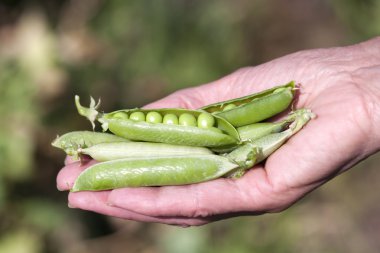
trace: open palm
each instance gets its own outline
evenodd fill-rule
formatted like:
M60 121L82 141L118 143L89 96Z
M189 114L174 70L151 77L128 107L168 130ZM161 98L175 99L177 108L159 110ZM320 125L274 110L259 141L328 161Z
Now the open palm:
M294 80L301 85L299 95L294 106L298 108L310 108L318 117L267 159L265 163L256 166L239 179L219 179L203 183L181 186L126 188L100 192L87 192L69 193L69 205L74 207L122 218L143 221L182 225L198 225L221 219L239 215L250 215L280 211L288 207L307 193L375 152L379 149L380 134L375 132L375 126L380 123L380 42L379 38L350 47L310 50L289 55L256 67L244 68L224 78L209 84L176 92L167 97L147 106L152 108L157 107L173 107L198 108L204 105L246 95ZM68 162L58 175L57 181L59 190L68 190L78 175L94 161L84 165Z

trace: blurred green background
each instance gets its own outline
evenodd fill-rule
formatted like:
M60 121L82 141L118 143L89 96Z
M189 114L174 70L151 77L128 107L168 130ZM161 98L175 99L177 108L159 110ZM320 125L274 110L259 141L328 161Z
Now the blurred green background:
M155 1L105 0L46 0L42 1L2 0L0 4L0 141L0 253L26 253L169 252L260 252L355 253L378 252L380 245L379 165L380 156L376 155L312 193L285 212L255 217L243 217L217 222L206 226L185 229L162 225L119 220L67 207L67 193L56 191L55 177L63 164L64 154L49 145L55 136L69 131L90 128L88 122L78 116L73 103L74 95L101 97L103 101L102 108L106 111L143 105L181 88L202 84L219 78L243 66L255 65L298 50L352 44L380 34L380 1L372 0L294 0L227 1L175 0Z

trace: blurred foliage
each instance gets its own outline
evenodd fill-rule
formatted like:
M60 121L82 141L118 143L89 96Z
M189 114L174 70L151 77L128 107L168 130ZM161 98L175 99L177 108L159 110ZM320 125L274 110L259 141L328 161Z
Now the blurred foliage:
M368 39L374 36L380 34L380 2L376 0L333 0L333 6L336 11L337 15L347 24L345 28L349 31L354 40L361 40Z
M140 106L166 95L175 90L215 80L243 66L259 64L276 57L306 48L336 46L360 41L380 34L380 2L375 0L293 1L268 0L252 1L242 0L232 1L168 0L162 1L134 0L29 1L0 1L0 113L2 117L0 128L0 252L38 252L214 252L346 252L375 252L380 246L376 236L380 232L378 196L376 192L379 175L376 170L380 158L375 156L307 197L294 207L282 213L255 217L243 217L215 223L199 228L183 229L159 225L123 221L66 207L66 193L59 193L55 187L55 177L63 163L63 155L49 146L55 135L77 129L89 129L88 123L77 116L73 103L73 95L101 97L104 102L102 108L107 111L118 108Z

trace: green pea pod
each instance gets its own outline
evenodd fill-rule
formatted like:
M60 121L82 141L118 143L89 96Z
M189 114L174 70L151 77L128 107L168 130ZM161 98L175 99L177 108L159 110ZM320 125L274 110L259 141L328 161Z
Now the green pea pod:
M101 123L104 131L109 130L116 135L136 141L158 142L163 143L179 145L210 147L215 147L229 145L235 145L239 143L239 136L237 130L226 120L216 115L211 115L206 112L197 110L177 109L168 108L166 109L135 109L119 110L114 112L102 114L96 111L97 106L93 101L88 109L80 105L78 95L75 98L76 105L80 114L88 118L93 123L96 119ZM181 125L150 122L143 121L144 117L140 115L146 115L152 112L158 112L161 116L170 115L176 115L179 119L183 115L190 117L199 118L200 115L206 115L212 119L212 122L216 122L214 127L199 127L195 125ZM118 117L122 113L135 117L139 112L138 120Z
M201 147L183 146L159 143L139 142L130 142L126 143L122 142L116 143L101 143L87 148L79 149L78 152L80 154L85 154L90 156L94 159L98 161L107 161L120 159L127 158L135 158L139 157L143 158L150 159L150 157L169 156L192 155L213 154L211 150Z
M73 131L57 137L52 143L52 146L56 147L65 151L67 155L73 156L77 156L77 150L81 148L86 148L102 143L104 143L131 142L124 138L107 133L94 132L90 131Z
M293 81L285 85L279 86L257 93L239 98L208 105L201 108L201 109L219 116L225 119L234 126L237 127L243 126L262 121L275 115L287 109L291 103L294 97L294 90L295 85Z
M241 177L246 171L250 167L261 162L267 158L272 154L279 148L289 139L304 127L315 115L308 109L300 109L289 115L288 120L292 119L293 120L286 130L279 132L271 133L260 138L256 139L252 141L247 141L225 156L233 160L241 166L230 172L226 176L236 178ZM249 156L253 156L250 152L254 151L255 160L249 159Z
M303 128L311 119L315 118L315 114L314 114L308 109L301 109L294 112L295 120L291 123L287 129L281 132L267 135L251 142L258 147L259 151L257 155L257 163L261 162L269 156L280 147L291 137Z
M310 110L306 109L299 109L292 112L284 119L280 121L276 122L261 122L248 125L236 128L239 134L240 141L241 139L242 143L238 145L243 145L248 142L252 142L266 136L284 131L292 126L292 124L296 124L295 122L303 121L305 118L310 118L312 114ZM216 153L226 153L230 152L235 149L236 149L236 145L230 145L228 146L211 148Z
M91 166L82 172L77 178L71 191L75 192L80 191L91 191L106 190L125 187L156 186L171 185L182 185L202 182L221 177L230 171L238 167L238 165L230 161L228 158L215 155L192 155L194 156L152 157L150 159L140 158L132 158L122 159L99 163Z
M303 117L304 114L308 114L308 111L304 109L300 109L290 113L286 118L280 121L276 122L263 122L255 123L237 128L241 141L248 141L246 140L252 141L273 133L278 133L288 128L291 123L295 121L300 117Z
M289 123L287 122L282 121L280 122L264 122L256 123L237 128L240 137L242 141L251 140L255 140L269 134L281 132L283 130L284 130Z

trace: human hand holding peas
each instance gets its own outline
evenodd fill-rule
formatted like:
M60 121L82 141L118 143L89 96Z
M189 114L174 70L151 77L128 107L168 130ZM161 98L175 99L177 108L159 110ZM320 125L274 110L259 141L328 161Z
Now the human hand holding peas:
M270 88L274 84L285 83L292 79L302 84L300 96L295 104L296 108L306 107L311 109L318 117L267 159L266 163L257 165L238 180L222 178L203 183L179 186L125 188L99 192L87 192L69 193L69 204L74 207L127 219L182 225L199 225L225 218L242 215L254 215L269 212L277 212L287 208L303 196L333 177L350 168L358 162L379 150L380 137L375 128L380 122L380 83L380 39L378 38L354 46L338 48L312 50L295 53L258 66L241 69L224 78L209 84L176 92L169 96L148 106L152 108L173 107L198 108L207 104L242 96ZM68 160L66 165L59 174L57 179L58 189L67 190L77 177L92 161L83 165Z

